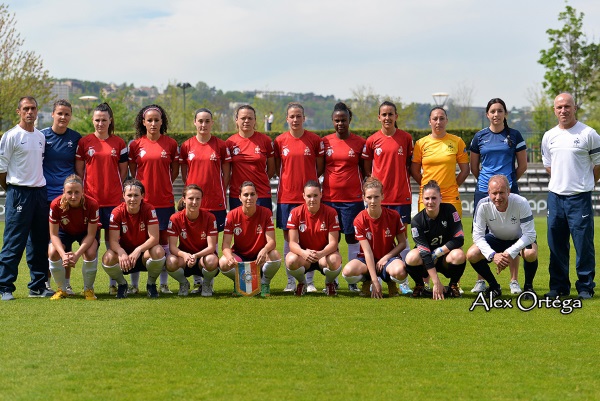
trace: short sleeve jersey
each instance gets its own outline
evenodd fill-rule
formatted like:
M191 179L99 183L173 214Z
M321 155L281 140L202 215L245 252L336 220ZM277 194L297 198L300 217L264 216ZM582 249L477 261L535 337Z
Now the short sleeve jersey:
M0 173L6 173L6 183L14 185L32 187L42 187L46 185L46 181L44 177L42 161L44 156L45 146L45 137L40 131L34 128L34 132L29 132L18 125L4 133L0 139Z
M59 196L52 201L50 205L49 222L52 224L58 224L60 230L74 236L85 234L87 234L88 228L88 224L97 224L99 220L98 203L90 197L84 194L84 201L85 207L78 207L76 208L70 207L64 212L60 207L60 202L63 195Z
M120 246L129 254L137 247L144 243L149 237L148 230L149 226L158 224L156 212L153 206L145 202L142 202L140 210L137 214L131 214L127 212L127 204L123 202L113 209L110 217L109 230L111 231L116 230L120 232Z
M230 211L227 215L225 223L224 233L233 235L233 241L232 252L254 258L267 243L266 237L266 233L270 231L274 231L272 212L267 208L260 206L256 206L256 211L250 218L243 213L243 207L241 206Z
M440 186L442 198L442 202L451 202L460 200L457 182L456 181L456 167L458 163L468 163L469 159L464 141L460 137L450 134L446 134L443 138L437 139L430 135L422 138L416 141L412 161L421 164L422 168L422 177L420 189L420 197L422 200L422 189L425 184L431 180L435 180Z
M62 134L58 134L53 131L51 126L40 131L45 135L46 143L43 164L43 171L47 186L48 200L51 201L58 196L62 195L64 182L67 177L75 172L75 162L77 146L81 136L78 132L69 128Z
M304 202L302 195L305 183L310 180L317 180L317 174L316 159L324 155L323 143L320 137L314 133L306 130L299 138L294 137L289 131L278 136L275 140L274 145L275 157L280 159L279 184L277 194L277 202L287 204L300 204Z
M200 251L208 247L208 236L217 237L218 233L215 216L208 211L200 210L199 215L195 220L191 220L187 217L185 209L171 215L167 231L169 236L174 237L178 237L179 241L178 248L184 252L195 253Z
M501 174L506 176L512 189L518 189L517 182L515 165L516 157L516 153L521 151L526 150L526 144L520 132L514 129L504 130L499 133L493 133L489 127L476 133L471 142L469 150L472 152L480 155L480 160L481 168L478 179L477 190L483 192L487 192L489 179L494 175Z
M129 161L137 164L136 174L136 178L144 184L146 191L144 199L147 202L158 208L172 207L174 203L173 189L171 177L171 166L174 160L178 160L178 146L176 141L170 137L161 134L157 141L152 141L144 135L130 143L129 150Z
M361 137L351 133L347 139L341 139L334 133L323 137L325 164L325 168L323 176L323 201L338 202L357 202L362 200L362 191L361 187L363 178L359 166L361 159L361 154L366 141Z
M362 210L354 220L355 236L358 241L367 240L373 252L374 257L376 262L389 252L397 245L396 240L396 236L407 230L400 219L400 215L394 210L386 208L382 208L382 213L380 217L376 219L370 217L367 210ZM361 245L361 249L358 255L360 257L364 257L364 251Z
M231 162L231 157L225 141L213 136L205 143L200 142L195 135L183 143L181 147L180 156L180 163L187 166L187 176L185 185L196 184L202 188L204 194L201 204L201 209L217 211L226 209L226 189L224 183L222 164Z
M566 130L555 127L545 133L542 140L542 159L544 167L551 167L551 174L548 189L553 192L560 195L570 195L593 191L595 184L593 171L594 165L600 165L600 137L595 130L578 121L574 126Z
M317 213L313 214L309 211L305 203L293 209L289 216L286 229L297 230L299 235L299 243L302 248L319 251L325 248L329 243L329 233L339 231L340 229L337 211L325 204L321 204Z
M273 144L271 138L266 135L259 132L255 132L250 138L244 138L237 133L228 138L226 142L230 152L231 158L231 176L229 188L230 190L230 197L236 198L240 196L240 186L245 181L250 181L255 184L257 192L258 198L271 198L271 192L270 182L267 172L267 158L274 158Z
M382 205L404 205L412 203L412 198L408 166L412 156L413 150L413 142L410 134L397 128L395 132L391 137L383 134L381 130L375 133L368 138L362 153L362 158L368 160L372 160L372 176L378 178L382 183L385 196Z
M107 139L103 140L97 138L95 134L90 134L85 136L79 141L76 154L76 159L85 162L84 187L84 192L97 201L100 207L106 207L118 205L122 198L122 176L121 178L118 164L128 162L128 155L127 146L123 139L114 135L110 135Z

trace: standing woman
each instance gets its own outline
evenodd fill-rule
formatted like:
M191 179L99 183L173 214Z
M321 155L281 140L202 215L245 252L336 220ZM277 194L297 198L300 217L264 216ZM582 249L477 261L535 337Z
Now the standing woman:
M126 298L128 286L123 274L130 274L135 272L148 271L147 290L148 298L158 298L159 294L156 285L156 281L165 264L165 251L159 244L159 228L155 209L149 204L143 201L145 194L145 188L139 180L127 180L123 186L123 195L124 201L112 211L109 230L109 247L102 259L102 267L110 277L118 283L117 298Z
M356 239L353 224L354 218L365 208L362 199L362 182L364 175L364 163L361 156L366 140L350 132L349 127L352 117L352 112L344 103L340 102L334 106L332 117L335 133L323 137L324 151L325 149L324 160L325 166L323 176L323 203L333 207L337 211L340 225L340 231L344 234L348 249L347 261L354 259L360 250L360 245ZM352 291L359 291L356 284L350 284L348 288Z
M469 148L470 152L471 171L477 180L477 186L474 198L474 216L476 207L480 200L488 196L488 184L491 177L498 174L506 176L510 185L510 193L519 194L518 184L517 182L527 169L527 163L526 144L520 132L508 126L506 116L508 112L505 102L499 98L492 98L486 106L486 115L490 122L490 126L476 133ZM512 266L510 270L511 276L510 288L512 294L519 294L521 290L518 280L518 265ZM482 292L487 288L483 277L479 277L471 292ZM527 262L524 258L524 264L531 264L527 269L537 269L537 259L533 262Z
M258 196L255 186L251 181L243 182L239 191L241 195L239 199L242 205L230 211L227 215L222 247L222 256L219 261L220 272L235 281L235 266L240 261L254 261L261 269L261 297L270 297L270 282L277 272L281 263L280 256L276 249L276 243L272 213L270 209L257 205Z
M257 204L272 210L272 204L270 180L275 174L275 165L272 139L265 134L255 131L256 119L255 109L249 105L242 105L235 111L235 120L239 132L229 137L226 142L231 156L231 178L229 184L229 207L230 211L241 205L239 198L241 184L247 181L255 183L258 198Z
M465 180L469 173L469 159L464 141L460 137L446 133L446 127L448 120L446 112L442 107L435 107L430 111L429 122L432 130L430 134L418 140L415 144L411 167L411 173L416 182L420 185L419 206L419 211L424 210L423 195L424 184L432 180L437 182L441 191L441 202L452 204L462 217L462 206L458 188ZM457 164L461 171L456 176L456 168Z
M277 209L276 220L277 228L283 229L284 237L284 259L290 250L287 226L288 217L292 209L304 203L303 194L304 185L311 180L316 180L323 173L324 163L324 151L322 139L315 133L305 130L303 126L305 120L304 107L298 103L290 103L287 108L287 120L290 130L280 135L275 139L274 144L276 170L279 177L279 183L277 193ZM287 270L288 282L284 291L291 292L296 290L296 280ZM317 292L312 279L313 273L307 279L307 292Z
M49 219L50 241L48 255L51 273L58 286L56 293L52 296L53 300L65 298L74 294L67 283L66 278L66 272L76 265L80 257L84 257L82 267L82 273L84 284L84 295L86 300L96 300L94 285L97 269L97 257L98 243L96 236L99 217L98 210L98 202L83 193L83 181L79 176L72 174L65 179L63 186L63 194L51 201ZM72 245L76 240L80 245L76 252L72 252Z
M76 174L84 179L84 193L99 203L99 216L100 224L104 231L104 241L108 242L108 231L110 215L114 207L120 203L122 198L121 186L127 176L128 156L127 146L123 138L113 135L115 126L112 109L105 101L94 109L92 118L95 132L85 136L80 140L77 148L75 166ZM111 283L109 290L111 294L116 294L116 286Z
M174 139L166 135L168 128L168 118L162 106L152 104L141 109L135 119L136 139L129 144L129 169L132 177L140 181L147 189L144 200L155 208L159 226L159 243L168 255L169 248L167 230L170 216L174 213L174 206L173 183L179 173L179 161L178 144ZM166 270L160 274L160 292L167 294L173 293L168 288L168 274ZM131 275L132 285L131 293L138 293L139 273Z
M43 162L43 173L47 183L48 201L50 203L57 197L63 195L63 185L67 177L75 173L75 162L77 145L82 136L78 132L68 128L72 115L72 106L67 100L61 99L54 102L52 114L53 122L52 126L41 130L46 139L46 144ZM74 295L70 282L71 266L65 267L65 290L67 294Z
M170 275L181 284L178 295L187 297L190 285L186 277L196 275L204 278L201 295L207 297L213 295L212 280L218 272L218 263L217 248L218 234L215 216L210 212L201 209L203 194L202 190L197 184L190 184L184 188L182 197L178 204L178 212L171 216L168 230L170 254L166 261L166 266Z

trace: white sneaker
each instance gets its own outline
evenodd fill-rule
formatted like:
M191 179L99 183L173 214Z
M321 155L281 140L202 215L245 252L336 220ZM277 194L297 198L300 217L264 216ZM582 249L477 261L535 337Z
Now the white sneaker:
M485 291L487 287L486 284L485 280L477 280L475 285L471 291L473 293L479 293Z
M295 292L296 290L296 285L295 280L288 280L288 282L284 290L284 292Z
M314 293L318 292L317 288L315 287L314 283L308 283L307 285L306 292L310 293Z
M517 280L512 280L509 285L511 292L511 294L519 294L523 291L522 290Z
M68 295L73 296L71 295L75 295L75 294L71 286L69 285L67 285L65 289L65 291Z
M213 280L207 281L209 280L204 280L202 284L202 288L201 295L203 297L212 297L213 295Z
M168 284L161 284L159 288L159 291L163 294L172 294L173 292L169 289Z
M188 296L190 288L190 284L188 280L186 279L184 283L180 283L178 294L178 296Z

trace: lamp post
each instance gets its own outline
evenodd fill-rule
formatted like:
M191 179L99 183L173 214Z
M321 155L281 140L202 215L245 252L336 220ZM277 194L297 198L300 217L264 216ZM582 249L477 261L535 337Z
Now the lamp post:
M440 107L444 107L446 102L449 97L449 94L444 92L437 92L432 94L432 96L434 100L435 105Z
M186 114L186 97L185 95L186 89L191 87L191 84L186 82L187 83L178 83L177 86L183 90L183 129L185 132L186 126L185 128Z
M98 99L98 97L94 96L86 95L88 96L83 96L79 97L79 100L82 100L86 106L86 110L88 114L91 112L91 108L90 106L92 101L97 101Z

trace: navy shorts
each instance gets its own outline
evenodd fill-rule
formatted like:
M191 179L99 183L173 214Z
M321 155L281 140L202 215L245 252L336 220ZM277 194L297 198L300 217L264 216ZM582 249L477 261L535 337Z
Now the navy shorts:
M100 207L99 210L99 221L101 228L106 229L104 230L108 231L110 222L110 216L113 210L116 206L110 206L106 207ZM98 236L100 232L100 229L98 229ZM108 238L105 238L105 241L108 241Z
M381 272L377 272L377 276L381 278L384 282L389 282L391 281L391 277L387 272L387 266L391 263L396 260L400 260L402 259L397 257L393 257L388 260L388 261L384 267ZM366 260L363 256L358 258L353 258L360 261L366 265ZM369 279L369 272L364 275ZM375 263L377 263L377 260L375 260Z
M277 203L276 222L276 227L283 230L287 230L287 222L292 209L302 204L297 204Z
M133 268L127 272L123 272L124 275L128 275L132 273L144 271L148 271L147 270L146 266L143 260L143 255L140 255L136 261L136 262Z
M267 198L258 198L257 201L257 205L265 207L272 211L273 208L271 196ZM233 197L229 197L229 209L230 211L242 205L241 202L238 198Z
M410 224L411 220L411 204L407 204L409 205L382 205L382 206L396 211L400 214L401 220L404 224Z
M167 230L171 215L173 215L175 211L174 207L170 206L172 207L159 208L155 208L158 221L159 225L159 231L163 231Z
M68 233L65 232L59 228L58 236L60 239L63 245L66 252L70 252L72 249L72 245L76 240L80 245L87 234L88 233L84 233L76 235L72 235Z
M344 234L355 234L353 223L355 218L361 211L365 209L364 202L361 201L357 202L332 202L324 201L323 203L334 208L337 211L340 225L340 231Z
M212 213L215 217L217 225L217 228L218 232L222 232L224 229L225 221L227 212L225 210L221 210L215 211L211 210L210 213Z
M496 252L501 253L512 246L519 239L509 240L502 240L495 237L489 233L485 235L485 239L489 246ZM533 249L531 244L527 246L526 245L525 249ZM537 243L537 241L534 242Z

